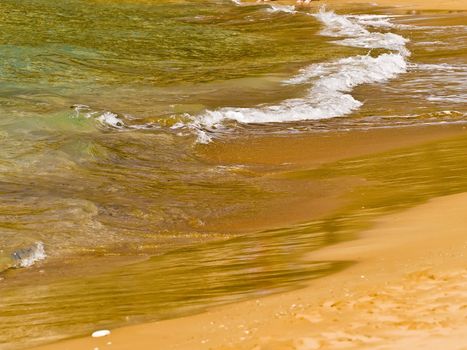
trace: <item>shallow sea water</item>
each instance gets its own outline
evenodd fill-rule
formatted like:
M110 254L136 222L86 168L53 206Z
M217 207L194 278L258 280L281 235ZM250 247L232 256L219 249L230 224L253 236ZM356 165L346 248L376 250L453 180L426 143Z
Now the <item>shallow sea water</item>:
M238 6L229 1L91 1L5 0L0 3L0 226L0 349L19 348L89 332L95 329L178 316L218 304L295 288L304 282L342 269L354 262L307 261L306 252L352 237L376 215L421 202L434 196L465 191L465 138L387 154L332 163L314 170L285 172L276 166L225 166L206 161L198 150L228 139L276 134L288 137L298 133L312 133L466 122L466 25L456 24L441 27L434 24L441 19L462 23L462 14L375 16L390 13L389 9L355 7L350 18L326 12L319 14L306 12L290 13L288 8L271 9L268 5ZM217 223L254 213L284 196L284 189L266 175L280 170L286 183L316 183L317 188L350 178L363 179L341 191L346 203L326 217L300 224L266 230L235 230ZM381 71L373 63L386 63Z

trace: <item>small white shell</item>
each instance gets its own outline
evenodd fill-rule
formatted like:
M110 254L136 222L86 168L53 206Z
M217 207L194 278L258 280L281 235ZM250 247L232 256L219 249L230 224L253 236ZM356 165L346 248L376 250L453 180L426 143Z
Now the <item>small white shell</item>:
M108 330L100 330L96 331L92 333L92 337L96 338L101 337L102 337L110 335L111 332Z

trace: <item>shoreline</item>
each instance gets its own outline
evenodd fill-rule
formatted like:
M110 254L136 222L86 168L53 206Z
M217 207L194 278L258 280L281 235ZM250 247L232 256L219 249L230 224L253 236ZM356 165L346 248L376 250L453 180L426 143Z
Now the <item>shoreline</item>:
M363 231L359 239L324 248L309 255L310 260L336 259L342 261L358 261L358 263L340 272L311 282L304 288L255 300L240 302L216 308L197 315L116 329L106 338L85 337L37 347L33 350L56 350L65 348L71 350L94 348L105 349L151 348L155 346L166 349L256 349L331 349L338 346L379 349L411 349L432 344L444 344L446 349L461 349L467 342L462 336L467 329L462 320L467 316L467 294L462 288L467 282L465 255L467 251L467 238L464 233L464 214L467 207L467 192L434 199L415 207L380 218L373 228ZM453 310L452 314L446 316L446 310Z
M467 330L452 320L431 321L431 309L423 309L423 323L415 319L419 312L397 313L386 305L399 304L410 309L410 301L424 300L428 304L433 301L432 308L448 309L454 305L461 316L465 309L465 295L458 297L455 284L465 284L466 274L462 260L465 249L465 239L459 231L462 227L462 210L467 208L467 193L445 197L439 197L419 206L380 218L374 228L363 231L360 239L321 249L308 257L313 261L334 260L358 263L341 272L310 282L308 286L299 290L214 308L202 314L116 329L110 336L98 339L88 337L65 341L34 348L39 350L98 348L128 349L135 347L151 348L155 346L166 349L252 349L256 350L277 349L332 349L337 346L362 348L367 347L384 349L390 343L381 343L388 332L394 335L389 340L406 342L392 344L401 349L430 345L427 341L439 341L445 342L447 328L462 348L462 336ZM402 145L397 145L393 139L385 145L380 139L377 147L368 151L363 148L369 141L351 140L357 133L351 131L348 143L361 145L356 154L372 154L447 138L454 129L463 134L465 127L442 128L434 126L430 135L423 135L422 128L415 128L419 134L410 131L400 138ZM377 4L391 7L395 10L466 11L459 1L436 2L436 10L422 1L400 1L397 5L383 0ZM303 143L296 142L295 165L311 167L344 158L336 149L334 154L327 154L321 159L308 155L303 161ZM454 226L453 231L439 238L439 231L445 227L436 227L435 215L438 211L450 213L447 218L443 218L444 226ZM325 3L337 8L363 3L350 0L345 2L330 1ZM292 202L285 202L270 210L263 219L264 225L270 224L267 214L281 212L281 207ZM442 296L431 289L434 284L447 293L450 301L442 303ZM278 154L272 165L289 161L290 153ZM255 164L255 159L241 160L231 155L235 162ZM266 153L272 150L283 151L277 144L264 149ZM423 293L430 290L438 299L434 301ZM384 323L383 329L372 328L371 323ZM252 151L249 155L260 158L261 152ZM366 317L363 325L360 319L362 309ZM416 289L412 296L404 295L412 288ZM426 241L426 232L436 245ZM341 140L342 151L346 151L345 140ZM392 131L381 131L388 138ZM310 207L318 208L319 204L309 203ZM319 0L311 6L324 4ZM410 237L404 237L405 232L411 232ZM412 251L411 246L417 246L417 252ZM335 284L343 287L336 291ZM279 1L270 4L291 2Z
M431 1L415 0L399 0L396 2L389 0L377 0L373 1L357 0L323 0L313 1L313 0L308 4L299 6L304 7L312 7L310 8L318 7L322 5L328 5L334 7L345 7L351 5L364 5L372 7L380 6L384 6L396 9L405 10L443 11L467 11L467 3L457 0L440 0L436 1L432 0ZM296 5L296 1L292 0L280 0L278 1L264 1L264 3L290 5ZM244 0L243 2L248 2L255 3L256 1Z
M322 139L313 137L305 140L301 137L297 138L295 148L291 137L287 139L286 147L277 147L277 144L271 144L262 151L270 154L274 171L265 175L275 181L278 177L282 182L290 176L290 183L300 184L300 181L293 180L295 175L300 177L301 172L305 172L313 169L324 167L335 162L341 162L345 160L359 159L359 157L373 157L380 154L383 155L394 152L409 153L416 152L422 148L434 144L442 143L451 140L464 139L467 131L466 126L457 124L454 125L416 127L410 127L405 129L401 135L396 135L397 131L393 129L375 130L355 133L353 132L343 134L339 133L330 138L324 134ZM290 203L302 204L305 208L312 208L307 205L315 205L319 210L319 204L326 205L326 200L331 204L339 200L337 204L341 203L345 204L349 197L335 197L331 194L329 198L323 197L317 198L320 200L307 200L311 203L306 202L306 190L302 193L298 193L296 184L293 188L300 197L295 202L291 202L291 195L284 199L282 207L272 207L266 208L263 214L264 219L271 216L276 220L287 220L282 223L288 227L287 223L293 227L296 217L291 216L290 213L295 213L294 207ZM185 328L190 328L190 323L198 324L198 316L195 312L195 316L191 316L180 318L175 317L168 320L155 323L140 323L136 326L125 326L117 332L129 333L128 336L132 337L135 331L139 332L139 327L151 327L148 332L161 332L158 330L154 331L153 327L165 329L167 323L176 330L180 327ZM344 264L348 266L357 261L357 266L361 263L360 259L356 260L351 257L341 257L336 255L336 251L332 246L329 248L321 248L311 256L311 260L333 262L337 259L337 264ZM68 344L68 342L55 339L47 345L41 346L37 349L46 350L51 346L51 350L60 348L60 344ZM329 154L325 151L334 149L336 145L345 146L347 143L347 147L346 151L341 154ZM258 139L258 143L252 145L254 150L254 154L260 159L267 160L262 154L260 146L262 146ZM281 164L286 157L291 157L296 164L276 168L275 165ZM257 219L246 212L245 221L242 226L247 227L249 222L253 222ZM226 306L225 313L230 315L230 310L234 310L237 305L243 305L243 301ZM328 190L335 190L338 182L332 180L327 183ZM88 337L77 341L76 349L80 349L85 346L80 344L83 340L87 345ZM173 341L177 342L177 338L173 338L160 346L170 348ZM150 335L146 334L147 347L151 347L151 342L155 339ZM209 310L208 315L212 311L225 309L209 306L201 310ZM327 257L318 255L320 251L325 252L331 251L331 255ZM240 160L246 163L255 164L258 159ZM313 285L322 278L324 280L334 280L327 277L321 277L317 280L312 280ZM313 154L318 155L319 152L326 156L323 158L315 158ZM301 153L303 156L304 163L297 162ZM215 161L223 164L227 160L213 159ZM182 336L185 340L188 336L193 336L190 332ZM232 225L232 222L223 221L218 224L225 224ZM274 155L270 150L275 150L279 151L279 155ZM180 332L163 330L163 332L172 332L181 336ZM295 152L288 152L282 153L282 150L295 150ZM368 144L373 145L370 149L363 147ZM343 273L344 275L348 271L352 271L352 266L350 270L346 268ZM306 210L301 210L302 214L305 219ZM314 150L311 155L307 154L307 150ZM280 213L284 215L282 219L277 217ZM306 279L298 285L302 285L308 281ZM281 141L282 137L277 137L276 141ZM38 269L28 271L32 274ZM365 267L365 257L362 258ZM314 148L319 145L323 148ZM358 178L353 178L353 183ZM349 194L349 188L345 191ZM199 349L210 349L208 347ZM338 176L337 180L342 181ZM239 218L234 218L237 222ZM360 242L360 238L358 240L354 242ZM240 333L239 338L243 337ZM123 348L127 345L122 344ZM104 344L94 347L100 347ZM220 346L219 349L225 349ZM348 184L352 182L347 181ZM335 185L330 186L331 183Z
M396 2L389 0L378 0L369 2L370 5L376 4L379 6L385 6L402 9L427 10L440 11L467 11L467 3L462 1L454 0L422 1L424 0L399 0ZM361 0L328 0L327 2L331 5L336 5L361 4L364 2Z

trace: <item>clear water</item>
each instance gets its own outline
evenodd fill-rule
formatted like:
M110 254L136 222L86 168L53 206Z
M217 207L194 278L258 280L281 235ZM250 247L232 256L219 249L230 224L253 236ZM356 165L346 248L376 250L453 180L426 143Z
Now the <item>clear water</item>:
M230 120L221 132L207 130L215 135L214 143L202 147L196 142L199 135L187 126L193 117L228 108L262 108L305 97L310 84L287 85L282 82L300 74L300 69L357 55L368 55L369 49L340 45L335 37L322 36L323 23L308 13L272 12L264 5L236 6L231 1L96 1L2 0L0 10L0 242L0 349L18 348L88 332L98 326L112 326L177 316L212 305L297 287L301 282L337 271L353 262L314 262L305 260L306 252L351 237L374 214L413 204L432 196L466 190L463 173L465 139L459 139L442 145L334 164L315 171L286 174L284 181L316 181L316 186L348 176L372 180L358 196L349 196L348 204L322 220L272 230L236 229L229 223L285 197L284 188L266 175L277 167L228 167L206 161L199 149L233 137L304 133L444 123L463 123L465 118L466 26L455 24L441 28L419 22L423 19L410 15L390 19L399 26L367 29L394 33L411 40L406 47L412 52L406 73L384 82L356 86L350 93L364 105L343 117L327 119L245 124ZM389 51L378 48L371 51L372 58ZM47 258L43 259L37 242L42 242ZM438 17L460 22L454 14ZM368 13L368 9L355 8L353 13ZM114 124L102 115L118 117ZM392 173L387 172L386 162L393 164ZM364 200L367 211L358 210ZM382 14L388 9L371 10Z
M2 181L5 232L1 235L2 245L13 248L39 239L49 245L48 255L61 254L67 249L80 250L110 249L136 250L148 240L148 245L158 244L160 234L199 231L195 225L209 217L220 215L229 207L247 203L262 190L230 174L220 177L216 169L195 157L192 138L179 136L167 127L181 114L223 104L244 87L255 88L251 83L258 85L258 96L275 81L267 72L280 75L291 69L286 63L309 60L317 46L331 46L325 43L304 46L297 42L290 55L286 30L302 41L317 29L307 28L306 20L293 24L284 16L269 18L258 8L237 8L226 2L200 3L142 3L75 1L52 3L48 1L2 1L0 13L0 72L2 80L0 87ZM86 119L84 111L75 105L87 105L85 111L110 111L128 116L135 125L157 121L156 130L117 132L93 118ZM315 59L325 59L329 53L316 55ZM263 32L265 26L269 27L269 35ZM238 200L237 193L242 193L243 200ZM200 204L207 201L213 205Z

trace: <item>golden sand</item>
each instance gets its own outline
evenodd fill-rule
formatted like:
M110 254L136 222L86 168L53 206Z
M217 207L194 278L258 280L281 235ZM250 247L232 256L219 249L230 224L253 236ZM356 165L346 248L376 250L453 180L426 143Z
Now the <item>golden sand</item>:
M41 347L35 350L82 349L177 349L181 350L210 349L214 350L241 349L263 350L270 349L377 349L464 349L467 345L467 271L465 260L467 249L467 236L465 232L467 201L467 194L459 194L435 199L417 207L381 218L376 226L362 234L360 239L330 247L314 253L310 258L315 260L328 259L352 260L360 262L345 271L311 282L306 288L282 294L226 306L194 316L113 330L111 335L98 339L87 337Z

